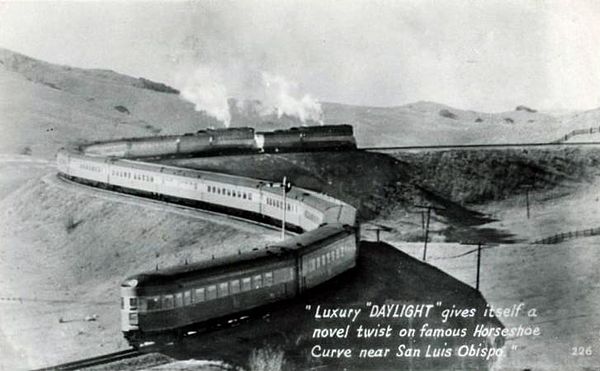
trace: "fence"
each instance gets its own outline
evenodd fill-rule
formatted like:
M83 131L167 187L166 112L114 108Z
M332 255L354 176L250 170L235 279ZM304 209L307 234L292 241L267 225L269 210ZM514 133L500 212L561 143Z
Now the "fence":
M571 138L577 135L584 135L589 134L600 133L600 127L591 127L593 128L585 129L579 129L573 130L567 134L560 138L554 141L553 143L558 143L565 142Z
M552 236L534 241L533 244L555 244L564 241L568 239L583 237L591 236L600 235L600 227L598 228L593 228L582 230L572 231L556 234Z

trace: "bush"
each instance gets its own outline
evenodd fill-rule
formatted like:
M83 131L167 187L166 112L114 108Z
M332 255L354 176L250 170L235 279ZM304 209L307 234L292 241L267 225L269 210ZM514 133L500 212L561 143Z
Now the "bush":
M119 105L117 106L115 106L114 109L122 113L130 114L130 112L125 106Z
M83 220L75 221L73 217L74 216L69 215L65 221L65 228L67 232L67 233L71 233L82 221Z
M439 111L439 114L440 116L452 119L457 119L457 115L446 109L443 109Z
M139 78L137 82L134 85L145 89L152 90L157 92L173 94L179 94L179 90L173 88L165 84L156 82L143 78Z
M252 371L279 371L284 370L285 362L284 355L284 351L278 348L274 348L270 346L265 347L260 349L254 349L251 353L249 360L249 369Z
M524 111L532 113L534 113L538 111L536 110L523 105L518 105L515 110L518 111Z

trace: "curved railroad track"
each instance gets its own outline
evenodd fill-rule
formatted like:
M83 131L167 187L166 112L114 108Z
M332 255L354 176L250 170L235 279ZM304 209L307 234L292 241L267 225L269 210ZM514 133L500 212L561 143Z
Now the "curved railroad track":
M139 356L145 353L132 348L125 350L98 356L57 365L45 368L37 369L34 371L66 370L77 370L91 367L110 363Z

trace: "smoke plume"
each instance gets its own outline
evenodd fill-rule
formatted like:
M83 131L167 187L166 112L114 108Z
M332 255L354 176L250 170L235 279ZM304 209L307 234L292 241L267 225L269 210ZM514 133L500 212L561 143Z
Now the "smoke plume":
M261 115L268 115L276 112L279 119L284 115L296 117L304 123L309 120L323 124L322 120L323 116L321 105L312 97L308 94L302 95L298 93L298 88L297 84L288 81L280 75L274 75L267 72L262 73L263 90Z
M232 116L228 102L231 97L229 93L234 91L238 105L246 100L258 101L258 105L253 105L252 110L262 117L276 114L279 119L284 115L297 118L303 123L310 121L322 123L323 115L320 103L310 95L301 92L297 84L288 80L280 75L264 72L244 66L244 68L210 67L206 64L193 68L186 68L187 72L181 71L177 79L181 97L193 103L197 111L203 112L223 122L225 126L229 128Z
M229 127L231 119L231 115L229 109L227 91L226 87L222 81L219 72L206 66L199 66L187 79L181 75L179 80L183 80L180 85L182 86L180 95L185 99L193 103L196 111L204 112L209 115L224 123L225 127Z

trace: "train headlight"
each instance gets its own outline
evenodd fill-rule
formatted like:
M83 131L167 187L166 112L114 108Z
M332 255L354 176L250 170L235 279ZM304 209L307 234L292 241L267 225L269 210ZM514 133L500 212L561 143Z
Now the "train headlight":
M126 282L126 285L129 287L136 287L138 283L138 280L136 279L131 279Z

